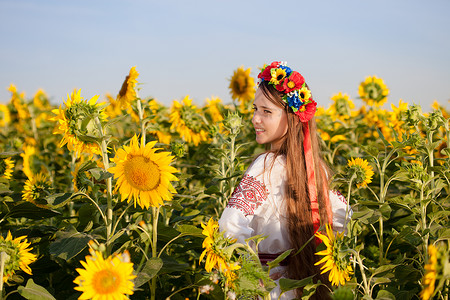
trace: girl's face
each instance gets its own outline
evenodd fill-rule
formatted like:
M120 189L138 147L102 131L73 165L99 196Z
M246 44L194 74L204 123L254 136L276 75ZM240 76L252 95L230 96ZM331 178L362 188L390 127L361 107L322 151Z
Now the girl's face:
M288 128L287 117L285 110L277 106L268 99L264 94L261 89L257 89L255 96L255 99L253 104L254 114L252 120L252 122L256 132L256 141L260 144L270 144L271 150L275 150L279 148L281 144L281 139L286 133Z

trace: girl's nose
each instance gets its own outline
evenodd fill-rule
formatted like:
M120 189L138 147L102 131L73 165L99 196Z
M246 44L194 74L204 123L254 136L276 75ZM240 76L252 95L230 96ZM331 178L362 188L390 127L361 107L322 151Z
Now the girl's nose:
M255 111L252 118L252 123L253 125L258 124L260 120L258 116L257 117L257 112Z

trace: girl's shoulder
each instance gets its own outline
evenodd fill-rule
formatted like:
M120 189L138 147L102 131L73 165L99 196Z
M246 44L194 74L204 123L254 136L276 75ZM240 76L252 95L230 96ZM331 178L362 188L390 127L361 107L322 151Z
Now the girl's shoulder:
M267 177L267 175L275 173L276 174L285 172L285 168L286 162L284 156L275 156L275 154L270 152L266 152L259 155L253 162L249 167L246 172L246 174L256 177L265 173Z

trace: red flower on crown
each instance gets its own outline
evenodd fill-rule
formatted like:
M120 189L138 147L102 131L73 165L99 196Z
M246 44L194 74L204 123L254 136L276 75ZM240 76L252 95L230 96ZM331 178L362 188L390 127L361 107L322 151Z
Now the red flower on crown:
M308 103L301 106L301 107L298 111L294 112L299 116L301 122L308 122L314 115L316 111L316 108L317 104L314 100L310 100L312 101Z
M271 70L272 68L276 68L280 66L280 62L274 61L276 62L272 62L269 66L265 65L263 68L263 70L258 76L258 78L260 78L264 80L265 81L270 81L271 77Z
M292 91L301 89L301 88L305 81L303 76L299 73L295 71L292 71L291 75L284 80L283 85L284 92L287 93L292 92Z

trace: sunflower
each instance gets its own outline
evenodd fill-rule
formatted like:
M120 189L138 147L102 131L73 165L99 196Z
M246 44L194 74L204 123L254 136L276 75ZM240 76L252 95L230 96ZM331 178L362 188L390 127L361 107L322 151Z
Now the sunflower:
M7 106L3 104L0 104L0 127L4 127L10 124L11 120L11 115L9 110Z
M206 101L207 103L205 107L207 113L211 118L212 123L215 124L219 122L222 122L224 118L220 110L220 108L222 105L222 101L220 98L216 97L212 97L211 99L207 98Z
M330 114L336 119L344 120L348 120L352 115L352 111L355 107L354 103L353 102L350 98L348 94L344 94L340 91L339 93L332 96L331 99L333 102L331 106L330 107Z
M48 100L48 97L43 89L38 89L33 98L33 105L37 108L42 111L46 111L50 109L51 106Z
M232 286L232 282L236 280L237 276L236 271L240 269L240 266L235 262L231 262L226 259L223 253L221 253L220 248L217 244L221 236L218 231L219 226L217 222L212 218L210 218L207 223L207 225L201 224L203 229L202 234L206 236L201 246L205 249L200 256L199 261L200 263L206 255L205 269L207 272L211 272L213 268L217 269L224 274L227 279L227 283Z
M10 179L12 176L13 170L15 165L11 157L7 157L9 158L0 158L0 174L3 174L0 178Z
M80 89L76 92L74 92L68 97L64 110L60 107L51 111L57 115L50 119L57 123L53 133L56 134L63 134L63 137L60 143L60 147L64 146L66 143L69 150L78 153L84 152L91 154L101 154L99 145L86 139L86 136L98 136L98 131L94 121L94 115L98 115L101 123L106 122L107 116L103 108L101 108L104 103L96 103L98 96L94 96L88 101L83 99L80 95Z
M374 174L372 167L368 164L367 160L366 160L359 158L351 158L348 162L349 173L356 174L355 180L355 184L356 182L358 188L361 187L366 187L368 183L372 181L372 177Z
M46 174L40 173L28 178L25 184L22 197L23 200L30 202L40 207L47 207L39 203L41 201L45 201L43 198L47 195L49 190L53 187Z
M113 98L110 94L106 94L106 98L108 101L109 105L105 108L105 112L108 117L112 119L122 114L122 111L120 102Z
M229 86L232 99L237 100L241 103L241 105L245 106L245 104L253 99L256 91L255 88L255 83L254 79L250 76L251 68L244 70L243 66L241 66L235 71L234 71L233 75L230 80L230 84Z
M13 239L11 234L8 230L8 233L6 239L2 236L0 236L0 252L5 252L9 258L6 260L5 267L3 277L3 281L6 282L16 271L20 269L26 273L32 276L32 272L29 264L33 263L36 259L36 255L29 252L33 249L27 247L31 245L27 241L25 236L23 236Z
M425 266L425 274L423 278L423 285L424 287L420 295L422 300L428 300L433 296L435 288L435 284L437 276L437 248L433 245L428 245L428 255L429 257L428 262Z
M386 140L391 141L393 140L392 135L392 130L387 126L389 119L390 114L387 110L381 109L369 109L368 111L364 111L364 109L360 109L360 115L363 115L364 124L369 124L374 127L379 129ZM369 138L379 137L378 131L374 130L373 131L369 131L364 135Z
M378 107L383 105L387 101L387 97L389 93L389 90L382 79L375 76L367 76L365 81L360 84L358 91L360 96L362 100L370 106L376 106Z
M84 168L85 164L84 159L83 159L75 165L75 169L71 172L72 178L73 188L74 192L77 192L81 190L87 190L88 192L92 191L92 177L89 172L85 172L86 168ZM104 167L100 166L98 167L102 168Z
M394 110L390 113L389 120L389 126L392 127L395 132L397 132L400 138L400 142L402 139L402 133L406 133L404 127L405 123L402 119L402 116L406 113L408 104L404 102L400 98L398 107L397 107L393 104L391 104L392 110Z
M130 106L131 102L137 98L137 94L135 89L137 84L137 78L140 74L136 71L136 67L135 66L130 69L129 75L127 75L117 96L117 101L119 102L122 109L128 108Z
M129 255L127 251L120 255L115 255L104 259L101 252L90 250L91 255L86 256L86 262L80 261L84 269L78 267L76 270L80 275L73 282L78 285L73 289L83 292L79 299L105 300L113 299L124 300L128 299L127 295L132 295L134 287L133 279L136 277L133 273L133 263L130 262Z
M116 165L107 170L112 173L117 180L115 187L115 192L119 190L122 200L128 199L128 202L134 200L134 205L138 204L142 208L148 208L151 206L155 207L163 204L163 201L170 201L172 198L172 193L176 192L172 185L171 181L176 181L179 179L172 174L178 170L170 165L173 159L169 152L156 152L160 148L153 148L157 141L148 142L145 146L139 144L136 134L131 140L129 146L125 146L117 151L114 158L112 160Z
M208 137L208 132L203 129L204 125L200 112L195 105L192 105L192 101L187 95L180 104L177 100L174 100L171 108L170 117L169 115L171 125L170 129L175 129L185 141L189 143L193 142L196 147L201 141L207 141Z
M24 152L19 155L23 158L23 171L27 177L28 178L32 178L36 173L40 171L36 169L36 160L39 158L36 154L36 148L33 146L31 146L24 144L23 149Z
M8 89L12 94L11 100L10 101L13 106L17 112L17 118L20 120L25 120L29 118L30 116L28 108L26 104L23 99L25 98L25 94L23 92L19 94L15 85L11 84L9 88Z
M341 251L343 247L343 239L344 233L336 233L336 237L333 232L330 224L326 224L326 236L318 231L315 235L322 240L327 249L317 252L316 255L323 256L321 260L315 263L315 265L323 264L321 267L322 272L320 273L323 274L329 271L329 280L332 284L336 286L345 284L345 282L350 280L350 275L354 274L350 263L349 256L343 255Z

